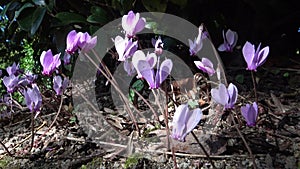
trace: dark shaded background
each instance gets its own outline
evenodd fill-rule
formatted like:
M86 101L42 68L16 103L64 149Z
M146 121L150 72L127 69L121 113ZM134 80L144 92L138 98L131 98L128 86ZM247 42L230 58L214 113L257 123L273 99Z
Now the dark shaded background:
M15 51L22 50L22 41L24 38L33 43L34 56L38 62L41 51L51 48L54 53L63 52L65 45L65 39L66 35L70 30L75 29L82 31L94 32L103 25L112 20L120 17L125 14L130 10L137 12L158 11L173 14L186 19L196 25L205 24L206 28L209 32L211 39L217 48L223 42L222 35L222 30L229 28L237 32L239 36L238 44L239 49L248 41L257 45L261 42L263 46L270 46L270 54L266 66L292 67L299 66L299 54L296 52L300 50L299 43L300 34L298 31L300 24L300 8L299 1L295 0L287 0L283 1L267 0L262 1L258 0L153 0L149 1L145 0L70 0L59 1L51 0L29 0L25 1L17 0L12 1L0 1L2 7L9 6L6 11L2 10L0 42L4 45L0 49L0 53L2 57L1 62L9 62L18 61L23 55L22 53L11 55L10 52ZM220 53L225 65L234 66L244 64L241 55L241 51L237 50L232 54ZM33 6L20 10L26 3ZM76 21L72 14L81 15ZM40 11L46 9L45 14L40 17ZM60 14L64 12L70 14L63 17ZM36 32L32 32L33 27L37 28ZM16 12L19 12L19 16L15 17ZM95 13L94 9L101 9ZM2 19L5 15L8 19Z

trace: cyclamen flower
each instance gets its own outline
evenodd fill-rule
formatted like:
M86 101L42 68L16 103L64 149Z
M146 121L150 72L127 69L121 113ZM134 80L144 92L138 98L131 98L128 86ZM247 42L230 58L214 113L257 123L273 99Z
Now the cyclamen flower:
M236 44L238 39L238 35L235 31L231 31L229 28L226 33L226 36L223 29L223 33L224 43L219 46L218 49L220 51L232 52L234 47L235 47Z
M148 82L150 90L151 89L155 89L159 88L161 84L167 77L170 73L172 69L173 65L172 61L169 59L164 60L159 67L159 59L156 58L157 57L154 53L155 58L152 58L150 59L152 60L144 60L142 59L133 61L133 65L134 65L137 72L139 72L142 77L143 78ZM154 67L156 61L158 62L157 65L157 69L155 74ZM137 58L132 58L135 59Z
M19 84L23 86L26 86L33 83L37 78L37 75L35 75L30 72L26 72L24 77L21 77L18 83Z
M188 104L185 104L178 106L174 114L174 115L172 123L173 128L171 137L176 140L184 142L187 135L190 132L195 128L201 119L202 117L202 113L201 109L197 108L192 110L189 109Z
M17 65L14 61L13 65L6 68L7 73L10 75L14 74L14 75L18 76L20 72L20 67L18 63Z
M62 95L64 90L67 88L69 81L69 79L68 78L64 78L64 80L62 80L61 76L57 76L53 77L53 88L55 91L57 96L58 95Z
M245 105L247 106L242 106L241 109L242 114L246 121L248 126L254 126L256 125L256 121L258 113L258 107L255 101L252 105L248 104Z
M42 74L44 75L48 75L49 76L53 73L55 69L59 67L61 63L60 58L60 53L53 56L51 49L50 48L47 52L45 51L42 52L40 59L41 65L43 66L43 70Z
M69 53L65 52L63 59L64 66L65 65L66 65L70 64L71 60L71 55Z
M85 33L79 32L78 33L74 30L73 30L69 32L67 36L67 47L66 52L70 54L74 54L77 50L80 50L82 52L87 52L96 46L97 40L97 36L96 36L92 38L86 31Z
M115 47L119 56L119 61L124 61L134 54L134 53L137 49L138 48L137 41L133 42L132 43L132 39L128 39L126 36L124 39L120 36L117 36L114 41L115 45Z
M155 48L155 52L157 55L161 55L163 50L163 47L164 43L162 41L160 35L159 38L157 40L153 39L152 38L152 42L151 40L152 44Z
M152 70L157 62L157 57L155 53L147 53L147 55L146 57L143 51L139 50L135 52L132 58L132 63L137 72L137 78L142 78L142 76L138 68L138 61L142 60L147 61L150 65L150 67Z
M15 90L18 86L19 81L19 77L14 75L15 74L11 74L11 75L3 77L3 82L7 89L7 92L10 93L14 92Z
M130 38L131 37L133 37L137 33L143 30L145 26L146 22L145 18L140 18L140 14L138 13L134 14L134 12L129 10L128 15L124 15L122 18L122 26L125 32L126 32L126 36Z
M265 47L261 50L260 51L261 42L255 52L255 46L250 43L247 41L243 47L242 51L244 56L244 58L247 63L247 70L252 70L256 71L257 67L261 65L265 62L267 57L269 53L269 46Z
M79 47L81 52L87 52L95 47L97 42L97 36L96 36L92 38L87 32L83 33L79 32L78 34L82 34L81 35L78 42L78 47Z
M213 63L208 59L204 57L203 56L202 61L194 61L195 65L201 70L206 73L210 76L212 76L215 72L214 68L213 67Z
M211 90L211 95L214 100L218 103L224 106L224 109L230 109L234 108L234 104L236 103L238 94L238 91L235 85L231 83L229 85L227 89L223 83L219 84L218 88L215 88Z
M191 57L193 55L194 55L202 49L203 43L203 39L207 38L207 36L205 32L203 30L203 24L202 23L199 27L199 30L198 28L199 32L197 38L194 39L194 43L192 40L188 39L190 49L189 49Z
M31 112L35 112L39 111L42 104L42 97L38 87L35 83L34 85L33 83L32 88L27 88L27 90L24 90L23 95L24 95L27 107L29 108Z

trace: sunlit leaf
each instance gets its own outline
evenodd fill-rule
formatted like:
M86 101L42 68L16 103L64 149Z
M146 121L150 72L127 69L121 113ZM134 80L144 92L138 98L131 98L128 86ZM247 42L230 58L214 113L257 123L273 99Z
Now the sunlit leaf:
M32 2L36 5L41 6L45 6L46 5L45 0L32 0Z

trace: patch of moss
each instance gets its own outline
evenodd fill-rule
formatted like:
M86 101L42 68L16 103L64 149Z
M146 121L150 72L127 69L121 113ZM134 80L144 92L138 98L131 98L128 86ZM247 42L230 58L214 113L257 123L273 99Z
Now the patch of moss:
M130 156L126 159L124 168L126 169L131 168L137 165L139 160L143 158L141 154L134 154Z

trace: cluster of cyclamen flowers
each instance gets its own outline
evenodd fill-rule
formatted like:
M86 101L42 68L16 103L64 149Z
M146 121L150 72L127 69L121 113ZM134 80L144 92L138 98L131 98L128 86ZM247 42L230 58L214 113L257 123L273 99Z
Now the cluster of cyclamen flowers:
M198 108L194 110L189 110L187 103L186 105L180 105L176 110L173 119L173 125L172 138L180 141L184 141L187 134L193 130L201 119L202 113L200 109ZM211 96L215 102L224 106L224 110L229 110L234 109L236 101L237 101L238 93L237 87L234 84L230 83L228 87L221 83L218 87L211 90ZM268 46L260 50L260 43L256 50L254 44L253 46L250 42L246 42L242 50L243 55L245 60L247 64L247 70L254 71L265 62L267 57L269 53L269 48ZM241 113L245 120L248 126L255 126L258 114L258 106L256 102L253 102L253 104L247 104L241 107ZM238 37L237 33L229 29L225 34L223 33L224 43L219 46L218 49L220 51L232 52L237 42ZM202 41L208 36L203 33L203 29L202 24L199 28L199 33L197 37L194 41L189 40L190 50L190 54L194 55L201 50L202 46ZM212 62L208 59L203 57L201 61L194 61L195 65L201 70L211 76L215 73Z
M142 78L146 80L149 85L150 89L155 89L159 88L162 82L170 75L173 65L172 60L165 58L160 64L160 60L162 56L164 43L160 37L157 39L152 39L152 43L155 49L154 52L145 54L144 52L138 49L138 41L136 38L136 34L145 28L146 20L137 13L130 12L122 17L122 26L125 33L125 37L118 36L113 39L118 56L118 61L124 62L124 70L130 75L137 74L137 78ZM62 95L69 82L69 78L61 75L59 69L62 61L64 65L70 64L72 55L76 52L87 52L95 47L97 40L96 36L92 38L88 33L77 32L73 30L67 34L65 55L61 61L60 54L53 55L51 50L43 51L40 58L40 61L43 68L42 74L49 77L53 77L53 88L57 95ZM3 78L4 85L6 86L8 93L19 91L23 94L28 108L33 112L39 112L42 104L42 97L38 87L34 82L37 76L30 73L25 73L19 68L19 64L14 64L6 69L8 75ZM190 109L188 103L177 106L173 119L173 128L171 137L176 140L185 141L186 135L194 129L201 119L202 113L200 108ZM238 92L237 88L234 84L230 83L228 87L221 83L218 87L211 90L211 94L214 101L224 106L224 110L229 110L234 108L237 100ZM251 43L246 42L242 50L247 66L247 70L256 71L257 67L264 63L269 52L269 46L260 50L260 43L257 49ZM258 107L256 101L252 104L247 104L241 107L242 114L246 121L248 126L255 126L258 113ZM203 31L203 25L201 25L197 36L194 41L188 39L190 50L190 56L196 55L201 49L203 45L203 40L208 37L207 32ZM232 52L237 42L238 37L236 32L229 30L225 34L223 30L224 43L219 46L218 50L223 51ZM211 61L207 58L203 57L201 61L194 61L195 65L201 70L211 76L216 73Z
M42 97L40 93L39 89L35 81L37 79L37 75L35 75L29 72L25 72L21 69L19 64L13 63L12 65L6 68L6 71L8 75L3 77L3 82L6 87L7 91L8 94L11 94L15 92L19 92L22 93L25 98L25 101L27 106L30 110L32 112L36 112L36 116L39 112L40 108L42 104ZM12 103L9 97L9 95L5 95L2 100L4 102L8 105Z
M125 37L118 36L113 39L118 56L118 61L124 62L124 70L130 75L137 73L137 78L142 78L146 80L149 85L150 89L155 89L159 88L161 84L167 77L171 72L173 66L173 62L169 59L163 60L160 64L160 60L162 52L163 45L162 41L159 36L158 40L152 39L152 43L155 48L155 51L151 53L148 52L146 56L142 50L138 50L138 40L136 40L136 34L144 29L146 22L145 18L141 17L139 13L135 13L132 11L128 11L130 12L122 17L122 27L125 33Z
M24 96L26 105L32 113L36 113L35 117L39 114L42 104L42 96L38 86L35 82L37 76L29 72L25 72L19 68L19 64L14 63L13 65L6 68L8 75L3 77L3 82L7 89L7 93L12 93L18 91ZM60 58L61 53L54 55L50 49L46 51L43 51L40 57L40 62L43 68L42 74L49 77L53 77L53 88L57 95L62 95L64 91L67 87L69 83L68 77L62 77L59 72L59 68L62 62ZM70 64L71 55L75 53L76 51L81 52L86 52L92 49L96 45L97 41L97 37L92 38L88 33L77 32L74 30L67 35L67 45L66 53L63 59L63 63L66 65ZM1 100L10 100L5 98ZM9 102L6 103L9 104Z

